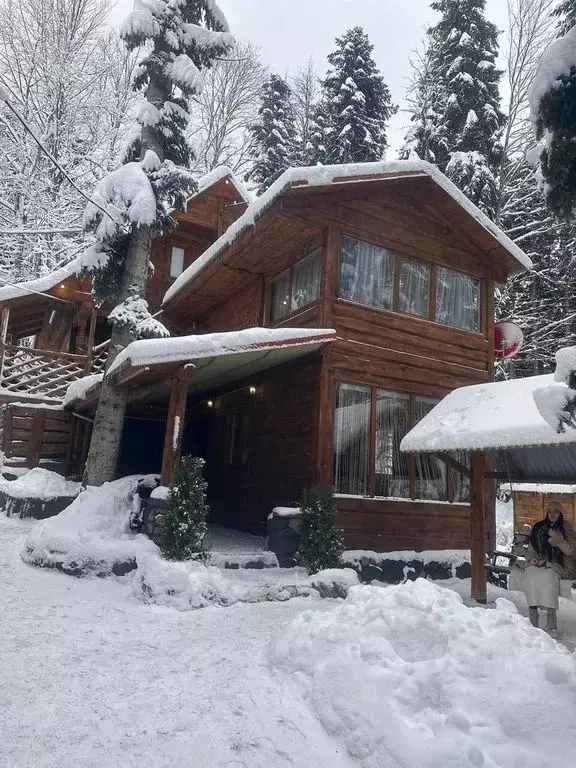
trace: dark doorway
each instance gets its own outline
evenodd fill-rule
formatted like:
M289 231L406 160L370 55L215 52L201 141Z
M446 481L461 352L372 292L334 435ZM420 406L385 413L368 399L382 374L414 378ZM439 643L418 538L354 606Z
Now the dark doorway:
M159 474L161 469L165 427L165 421L154 421L127 417L124 422L123 434L118 465L118 477L134 474Z

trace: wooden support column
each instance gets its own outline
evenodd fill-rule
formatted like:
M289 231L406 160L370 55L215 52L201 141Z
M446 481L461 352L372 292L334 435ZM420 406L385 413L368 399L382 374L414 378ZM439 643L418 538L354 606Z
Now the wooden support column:
M161 484L165 486L172 486L175 468L180 460L182 437L185 421L188 383L194 371L194 366L184 366L170 380L170 396L164 443L161 476Z
M97 311L93 308L90 313L88 335L86 343L86 375L90 373L92 366L95 335L97 318Z
M341 233L337 227L331 226L325 229L324 233L322 251L322 265L320 295L320 328L332 327L333 305L338 295L339 286Z
M487 597L487 584L485 564L486 560L486 483L485 479L486 463L485 453L473 453L472 458L471 514L471 528L470 532L471 546L471 597L480 603L486 603Z
M1 385L4 362L5 347L9 323L10 310L6 307L3 307L1 312L0 325L0 355L1 353L0 362L0 385Z

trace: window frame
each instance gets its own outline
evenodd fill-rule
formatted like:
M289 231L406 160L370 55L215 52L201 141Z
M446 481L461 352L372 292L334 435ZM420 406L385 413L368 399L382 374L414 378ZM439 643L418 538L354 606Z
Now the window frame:
M360 241L389 251L392 257L391 269L393 278L392 308L382 308L376 305L353 299L346 298L341 295L341 278L342 260L341 256L338 271L338 277L337 300L364 307L377 312L385 312L398 314L419 321L431 322L438 326L469 334L473 334L482 336L484 332L485 319L485 280L483 276L426 260L418 256L409 255L394 249L374 239L356 235L347 230L342 232L340 240L340 251L342 255L344 239L347 238ZM478 281L478 297L479 317L478 330L469 330L458 326L441 323L436 320L437 304L437 284L439 267L447 270ZM400 308L400 274L404 263L419 265L428 269L429 276L428 285L428 315L421 315L405 311Z
M306 310L321 300L322 292L323 262L322 255L322 246L318 245L307 252L306 254L287 269L285 269L266 282L264 293L265 298L264 305L264 324L268 326L285 321L289 317L296 315ZM316 253L318 254L319 271L318 290L318 294L316 298L304 305L296 309L293 309L294 282L294 275L297 267ZM278 318L272 318L272 300L274 283L287 275L288 277L289 290L288 295L288 309L287 313Z
M172 244L171 243L170 258L169 271L169 275L170 279L176 279L184 272L185 268L186 254L186 250L184 247ZM182 255L182 267L181 271L177 274L173 274L174 255L174 251L181 251Z
M408 465L408 493L407 497L383 496L376 495L376 454L377 414L377 403L378 391L398 395L408 398L408 412L409 430L415 425L416 401L420 398L427 400L436 400L440 402L442 395L436 396L414 392L408 392L395 389L385 385L374 385L369 383L344 379L338 379L335 383L333 409L334 419L333 440L335 436L335 432L338 389L341 384L360 387L370 390L370 409L369 432L367 485L366 494L360 496L363 498L377 500L391 499L400 503L405 502L448 504L464 504L468 505L471 501L454 501L455 492L454 471L447 466L446 477L445 499L431 499L421 498L416 495L417 477L416 454L407 454L406 458ZM335 445L333 442L332 455L332 485L336 496L346 498L349 494L337 490L335 484Z

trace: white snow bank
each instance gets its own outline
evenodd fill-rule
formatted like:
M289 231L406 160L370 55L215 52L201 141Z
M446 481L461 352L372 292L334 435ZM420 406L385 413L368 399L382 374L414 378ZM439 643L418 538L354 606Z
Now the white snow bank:
M135 366L180 362L248 351L257 351L290 342L299 344L316 343L333 336L336 332L332 329L258 328L252 328L243 330L221 333L205 334L159 339L146 339L133 342L120 352L111 365L108 371L109 375L128 360Z
M375 177L398 174L426 175L430 177L479 223L524 267L531 268L532 264L527 255L515 244L484 214L443 174L437 168L422 160L398 160L380 162L291 168L285 171L267 190L250 205L242 216L227 229L225 233L179 276L164 296L164 304L168 303L222 251L248 229L254 227L255 223L292 185L301 186L321 186L354 182L373 181Z
M37 467L26 472L13 481L4 480L0 477L0 490L14 498L32 498L45 500L63 496L73 498L80 494L80 483L68 481L58 473Z
M119 479L96 488L90 487L81 493L66 509L56 516L40 522L32 529L25 542L25 546L21 556L27 562L47 566L63 565L65 569L77 568L82 571L112 572L114 564L135 562L137 554L158 553L158 547L144 535L131 533L128 525L132 496L141 477L136 476Z
M559 433L542 418L534 400L535 391L544 388L548 389L554 382L553 374L544 375L458 388L449 394L424 417L402 440L401 450L406 452L421 451L475 450L536 445L549 445L576 442L576 430ZM565 391L570 392L564 385L556 385Z
M92 374L73 381L68 387L63 399L63 407L71 407L77 402L82 402L85 398L87 393L93 386L102 381L104 373L100 373L96 374Z
M498 599L496 610L466 607L457 593L422 580L384 589L362 586L351 588L348 599L325 613L309 612L294 620L276 643L272 651L272 663L301 683L315 712L330 735L342 739L350 755L364 768L383 766L410 768L493 768L501 765L528 768L556 768L573 764L576 751L576 672L573 658L542 631L532 628L507 599Z
M251 603L269 601L284 601L297 596L318 596L321 587L340 587L339 594L346 595L349 588L358 584L358 575L352 569L335 569L323 571L309 577L302 568L222 571L220 568L192 561L182 562L171 562L149 554L137 555L138 567L133 579L133 593L139 600L182 610L193 610L211 605L230 606L240 602Z

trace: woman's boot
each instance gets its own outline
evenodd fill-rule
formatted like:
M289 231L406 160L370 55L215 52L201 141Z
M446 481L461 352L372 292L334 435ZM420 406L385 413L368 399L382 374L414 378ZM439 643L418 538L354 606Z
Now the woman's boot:
M539 614L537 606L529 606L529 618L530 622L534 627L539 628Z
M547 617L546 632L550 634L553 637L557 637L558 633L557 614L557 610L549 608L547 610Z

